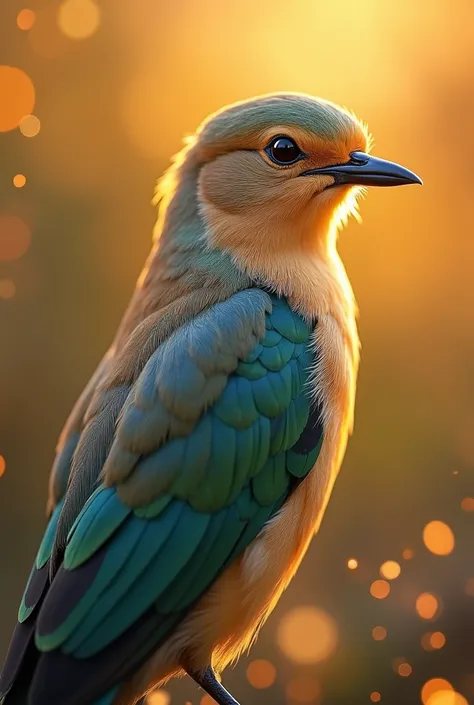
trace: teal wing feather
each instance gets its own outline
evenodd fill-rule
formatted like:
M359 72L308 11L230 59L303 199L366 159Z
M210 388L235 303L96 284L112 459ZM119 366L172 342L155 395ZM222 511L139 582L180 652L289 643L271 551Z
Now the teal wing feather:
M124 403L103 471L103 482L88 500L69 533L63 564L53 581L38 615L36 647L44 652L53 651L103 664L106 654L118 644L127 652L128 667L137 653L162 640L232 560L244 551L315 463L322 441L322 427L307 390L308 373L315 359L309 343L311 328L284 301L256 289L239 293L212 308L173 334L150 358ZM154 625L153 637L138 635L144 618ZM118 681L106 681L107 688Z

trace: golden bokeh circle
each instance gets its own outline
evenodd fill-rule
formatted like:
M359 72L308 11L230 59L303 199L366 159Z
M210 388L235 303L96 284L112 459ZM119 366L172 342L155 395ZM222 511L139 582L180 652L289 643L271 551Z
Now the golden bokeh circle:
M0 457L0 477L5 473L6 467L6 462L3 456L1 454Z
M270 661L263 659L258 659L253 661L248 665L246 673L249 682L255 689L265 689L271 687L274 683L276 679L276 668Z
M26 115L21 119L19 127L22 134L26 137L30 138L34 137L39 133L41 126L40 120L34 115L30 114Z
M96 32L100 24L101 15L99 6L92 0L64 0L59 7L57 19L58 25L63 34L71 39L78 40L89 38Z
M375 641L381 641L385 639L387 635L387 633L386 629L382 626L375 626L372 631L372 636Z
M416 610L419 616L424 619L428 620L432 619L436 616L439 611L440 605L439 601L437 597L431 593L426 592L419 595L416 600Z
M149 693L146 699L146 705L169 705L171 701L171 697L167 690L162 689L158 689Z
M423 530L423 540L427 549L436 555L443 556L448 555L453 551L455 543L454 535L452 529L445 523L439 520L435 520L428 523Z
M401 567L396 561L390 560L383 563L380 568L380 573L382 577L388 580L393 580L397 578L401 572Z
M436 692L429 697L425 705L468 705L467 701L461 694L449 689L447 690L441 690Z
M36 19L36 15L34 11L30 9L25 8L20 11L17 16L17 25L21 30L26 31L30 30L33 26Z
M349 558L347 562L347 565L350 570L354 570L357 569L358 565L358 563L357 559L353 558Z
M26 184L26 177L22 174L16 174L13 178L12 183L13 181L13 185L17 188L23 188Z
M11 298L15 295L16 291L16 287L14 283L11 279L0 279L0 299L6 300ZM0 475L2 474L0 471ZM1 466L1 461L0 464Z
M31 113L35 104L35 89L32 81L28 75L22 70L16 67L4 65L0 65L0 132L4 132L12 130L18 127L23 117Z
M277 630L277 642L281 650L289 660L299 664L313 664L323 661L332 655L337 645L338 639L338 632L336 622L328 613L321 609L311 606L302 606L291 609L281 620Z
M374 598L379 599L385 599L389 595L390 591L390 587L389 583L385 580L374 580L370 586L370 593Z
M428 702L432 695L440 691L453 691L452 685L446 679L440 678L433 678L424 683L421 692L421 699L424 705L428 705Z

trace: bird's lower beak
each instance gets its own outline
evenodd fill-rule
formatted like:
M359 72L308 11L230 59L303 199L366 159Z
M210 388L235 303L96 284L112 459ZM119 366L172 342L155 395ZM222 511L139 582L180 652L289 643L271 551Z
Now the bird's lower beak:
M334 178L334 186L342 184L348 184L368 186L393 186L411 184L423 184L422 180L414 173L396 163L377 158L360 151L355 151L350 154L350 159L347 163L312 169L302 173L301 176L322 175L328 175Z

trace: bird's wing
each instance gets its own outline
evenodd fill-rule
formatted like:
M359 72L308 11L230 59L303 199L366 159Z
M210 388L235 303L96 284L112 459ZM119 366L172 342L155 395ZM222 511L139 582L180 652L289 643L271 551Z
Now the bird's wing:
M166 636L229 563L246 548L283 503L296 482L314 466L322 441L322 425L305 386L314 355L309 342L311 330L285 301L251 289L218 304L175 332L150 358L124 403L116 428L114 440L104 464L102 485L91 495L69 533L64 560L39 611L35 643L43 654L33 683L48 683L55 668L54 697L66 705L73 680L76 697L95 697L136 667Z

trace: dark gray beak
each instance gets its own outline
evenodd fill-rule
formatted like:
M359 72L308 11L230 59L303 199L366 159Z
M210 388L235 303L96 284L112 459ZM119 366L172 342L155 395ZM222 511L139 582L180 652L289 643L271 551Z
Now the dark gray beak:
M303 172L300 176L323 175L333 176L335 186L342 184L348 184L368 186L394 186L412 184L423 184L422 180L414 173L396 163L377 158L360 151L350 152L350 159L347 163L313 169Z

